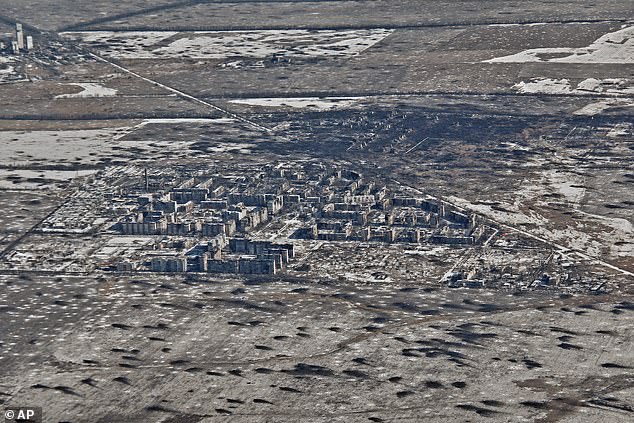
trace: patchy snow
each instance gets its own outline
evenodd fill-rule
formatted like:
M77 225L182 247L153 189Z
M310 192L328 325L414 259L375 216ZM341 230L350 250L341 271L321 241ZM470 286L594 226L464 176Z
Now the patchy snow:
M601 100L596 102L589 104L573 112L574 115L587 116L593 116L599 114L608 109L614 106L614 100Z
M100 260L108 260L115 256L123 257L123 258L131 256L138 252L138 249L152 245L155 241L155 237L149 236L144 237L134 236L116 236L107 240L107 242L100 248L93 253L94 257Z
M450 247L442 246L435 247L429 248L421 248L413 250L403 250L403 254L409 255L430 256L441 256L446 255L447 251Z
M597 93L601 93L619 95L629 95L634 94L634 86L630 86L632 81L622 78L612 78L604 79L588 78L579 83L577 87L577 91L587 91L591 94Z
M311 109L319 111L326 111L347 108L356 104L366 97L326 97L322 98L316 97L299 97L295 98L261 98L247 99L229 100L230 103L253 106L270 107L286 107L302 109Z
M630 64L634 63L634 26L626 26L620 30L603 35L587 47L579 48L558 47L554 48L539 48L527 50L513 55L496 58L484 61L491 63L514 63L537 62L562 63L597 63ZM521 81L512 87L519 92L525 94L553 94L592 95L601 94L617 97L630 96L634 95L634 84L632 80L621 78L608 78L604 79L590 78L584 79L575 86L567 79L539 78L534 78L528 81ZM573 112L574 115L593 116L614 107L634 107L634 100L618 100L602 99L591 103Z
M512 210L513 206L505 204L504 207L509 207L509 211L495 210L492 205L482 204L473 204L467 200L453 196L446 198L451 202L469 210L484 215L497 221L504 222L511 225L532 225L541 226L546 224L547 220L543 217L534 213L530 215L524 213L518 210Z
M629 79L615 78L604 79L588 78L581 81L574 88L568 79L534 78L527 82L522 81L512 87L521 93L526 94L544 93L545 94L565 94L586 95L607 94L615 97L624 96L628 96L634 94L634 87Z
M561 229L556 229L536 228L533 232L547 239L564 245L568 248L581 251L594 257L600 257L602 247L601 243L591 238L588 234L571 228Z
M11 65L15 62L12 58L8 57L0 57L0 83L7 81L11 76L15 74L15 67Z
M96 173L98 170L79 170L75 171L59 170L40 170L18 169L10 170L12 169L0 169L0 175L4 176L7 175L14 175L23 178L43 178L55 180L68 180L79 177L90 175Z
M150 31L146 32L136 31L114 32L108 31L89 31L87 32L65 32L60 34L61 36L90 43L98 44L100 46L114 50L133 47L142 51L145 48L150 48L168 38L175 36L179 32L165 31Z
M585 182L584 177L571 172L549 169L540 171L541 176L538 181L531 179L526 179L521 182L518 189L514 191L514 202L512 206L505 204L502 206L514 211L519 211L523 209L523 205L541 201L543 196L548 193L554 193L559 194L560 198L576 208L582 201L586 193Z
M584 182L583 178L568 172L560 172L556 170L548 170L542 172L545 181L552 189L565 198L567 202L577 205L579 205L585 195L586 190L583 186Z
M522 94L535 94L539 93L550 94L572 94L572 89L568 79L535 78L528 82L522 81L512 87Z
M90 232L91 228L82 228L84 229L78 228L38 228L38 232L47 233L65 233L82 234L86 234Z
M0 157L0 164L20 164L38 161L49 163L71 162L77 157L90 157L90 154L103 148L117 133L126 128L114 128L110 129L43 131L0 131L0 140L2 144L2 157Z
M600 225L607 230L598 234L601 244L609 248L608 253L610 257L634 257L634 225L629 220L622 218L609 217L585 212L578 209L578 212L587 217L586 221Z
M522 81L512 87L520 93L525 94L556 94L579 95L592 95L601 94L615 97L615 99L604 99L593 102L573 112L574 115L592 116L614 107L629 107L634 106L634 101L617 98L634 94L634 86L631 80L620 78L612 78L604 79L588 78L580 81L575 88L568 79L534 78L527 82Z
M30 189L49 188L56 182L66 182L78 177L86 176L97 172L97 170L64 171L58 170L39 170L17 169L0 169L0 188L4 189L11 188Z
M501 23L489 24L486 26L491 27L514 27L525 26L529 27L538 26L551 25L551 23L539 22L537 23Z
M618 31L605 34L588 46L581 48L560 47L552 48L539 48L526 50L516 54L491 59L484 61L491 63L515 63L538 62L575 63L598 63L631 64L634 60L634 26L628 26Z
M228 152L236 152L245 154L252 153L249 149L255 147L255 144L241 143L218 143L211 147L207 147L207 151L219 153Z
M176 123L174 124L183 123L207 123L222 124L231 123L235 122L235 119L227 118L149 118L151 119L146 119L137 127L141 127L150 124L169 124Z
M453 196L446 198L451 202L496 220L510 225L566 247L581 251L594 257L624 258L634 256L634 225L631 220L618 217L605 216L584 212L581 208L586 192L584 177L571 172L547 169L541 171L540 182L527 180L519 184L522 188L516 191L514 204L504 203L500 204L502 208L493 208L493 205L483 204L473 204L467 200ZM556 193L560 195L558 201L567 203L570 209L574 209L575 217L566 221L552 220L548 218L551 199L543 198L546 193Z
M385 29L366 30L277 30L245 31L206 31L181 34L174 32L114 32L104 31L82 32L66 32L61 35L90 44L105 56L122 59L190 58L195 59L223 59L235 57L264 58L273 56L298 57L330 57L352 56L362 52L392 34L393 30Z
M574 115L589 116L593 116L598 114L604 111L614 107L634 107L634 101L624 100L600 100L589 104L573 112Z
M143 127L153 124L182 124L186 123L203 124L226 124L235 122L235 119L227 118L151 118L144 120L140 123L123 131L114 138L114 140L118 140Z
M607 133L607 137L614 138L622 136L627 136L632 134L634 125L630 123L620 123L613 126Z
M109 88L97 83L72 83L68 85L73 85L81 87L84 90L78 93L57 95L55 99L74 98L101 97L106 97L115 96L118 90Z
M254 62L246 62L242 60L237 60L235 61L225 62L218 65L222 68L227 68L240 69L245 67L250 68L264 68L265 66L264 60L258 60Z

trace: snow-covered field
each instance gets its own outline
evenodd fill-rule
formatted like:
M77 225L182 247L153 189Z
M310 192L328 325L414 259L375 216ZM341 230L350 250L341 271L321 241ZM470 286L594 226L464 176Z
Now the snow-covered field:
M17 188L24 189L40 189L49 188L55 183L51 181L66 182L78 177L86 176L97 172L97 170L63 171L57 170L31 170L21 169L17 170L11 169L0 169L0 188L5 189Z
M533 78L527 82L522 81L512 87L519 92L523 94L538 94L536 93L545 94L572 94L572 89L568 79L537 78Z
M167 31L163 32L112 32L106 31L84 32L66 32L61 35L89 44L106 57L122 59L158 59L163 58L224 59L232 57L264 58L275 55L289 57L330 57L352 56L362 52L390 35L394 30L382 29L370 30L321 30L317 31L301 30L224 31L181 33Z
M130 127L116 128L93 129L87 130L33 131L0 131L0 142L2 146L2 155L0 159L0 164L12 165L46 164L50 165L67 164L81 164L85 165L96 164L103 158L124 157L133 157L138 160L148 159L151 154L168 154L176 152L186 152L188 147L195 141L153 140L145 140L130 142L117 140L130 132ZM130 148L134 148L135 152L129 153L125 151ZM147 155L138 151L146 151Z
M576 207L580 204L583 199L586 192L584 185L585 182L583 178L570 172L562 172L555 170L544 170L542 173L543 179L542 183L552 191L562 196L566 202Z
M61 33L60 35L76 40L80 40L87 43L97 45L104 48L104 54L111 50L112 53L119 52L116 57L127 57L123 54L127 51L128 55L133 57L141 53L146 52L164 40L174 36L179 32L165 31L143 32L120 32L98 31L91 31L89 32L73 32Z
M593 102L573 112L573 114L591 116L598 114L613 107L630 107L634 106L634 101L623 97L634 95L634 84L631 80L623 78L610 78L604 79L588 78L581 81L576 86L567 79L539 78L532 78L529 82L522 81L516 84L512 87L520 93L525 94L554 94L577 95L594 95L599 94L613 96L615 99L604 99Z
M634 26L624 26L621 30L603 35L587 47L579 48L564 47L548 48L538 48L526 50L515 54L486 60L485 62L498 63L554 62L559 63L599 63L630 64L634 62Z
M532 62L555 63L590 64L634 64L634 26L623 25L621 30L605 34L586 47L581 48L563 47L529 49L515 54L491 59L484 61L490 63L527 63ZM555 94L588 95L599 94L617 97L634 95L634 83L631 79L619 78L607 78L603 79L591 78L584 79L575 86L570 80L563 78L559 79L542 77L544 78L533 78L528 81L522 81L514 85L514 89L523 94ZM593 116L614 107L634 107L634 101L627 99L601 99L572 112L577 115Z
M581 209L586 192L584 177L571 172L546 169L541 171L541 177L532 184L528 181L523 182L513 199L502 203L503 209L495 208L491 205L471 202L462 198L451 196L446 198L453 203L496 220L526 231L568 248L578 250L595 257L614 258L632 257L634 253L634 246L631 242L634 237L634 225L629 221L620 217L604 216L586 212ZM572 221L558 223L550 220L548 203L553 200L544 198L544 194L557 194L558 201L566 204L575 211L576 217Z
M539 226L547 224L547 220L543 217L531 211L529 216L528 212L520 211L518 204L512 205L505 203L504 206L508 211L504 211L496 209L492 205L484 204L474 204L469 201L459 197L454 196L450 196L446 199L455 204L498 221L511 225L520 225Z
M174 118L172 119L148 119L140 121L135 125L97 129L14 131L0 131L0 145L2 145L2 154L0 158L0 165L20 166L35 165L66 165L70 164L95 165L107 158L111 159L152 160L158 157L188 154L189 148L197 139L180 140L174 139L160 129L158 138L155 134L147 139L142 136L134 140L123 140L125 136L149 125L166 125L173 128L207 125L224 125L236 123L234 119L224 118L209 119L205 118ZM216 142L211 151L218 152L235 151L241 153L249 153L253 145L248 143Z
M634 101L622 99L616 99L614 100L600 100L596 102L591 103L573 112L574 115L593 116L598 114L604 111L614 107L634 107Z
M545 94L562 94L591 95L602 94L616 97L634 95L634 84L631 80L623 78L614 78L604 79L588 78L581 81L574 87L572 83L567 79L539 78L533 78L527 82L522 81L512 87L521 93L528 94L542 93Z
M146 119L140 124L136 127L141 127L150 124L168 124L191 123L198 123L205 124L209 123L220 124L231 123L235 122L235 119L227 118L149 118L151 119Z
M77 158L85 159L91 156L91 153L96 153L102 151L108 141L112 140L114 135L126 128L114 128L110 129L84 130L38 131L0 131L0 141L2 145L2 155L0 159L0 164L27 164L36 161L51 163L60 163L73 162Z
M97 83L72 83L67 85L73 85L81 87L83 90L78 93L57 95L55 98L59 99L68 98L79 98L102 97L106 97L115 96L118 90L109 88Z
M231 152L236 152L244 154L250 154L252 149L256 145L247 143L229 143L217 142L212 147L208 147L206 151L218 153Z
M364 97L341 97L337 98L327 97L322 98L314 97L304 97L300 98L265 98L243 99L231 100L230 103L252 106L271 107L287 107L299 109L306 109L318 111L326 111L346 108L358 104L359 101L364 99Z
M221 124L234 123L236 119L226 118L156 118L144 119L141 123L122 131L113 139L118 140L135 131L148 125L157 124L171 124L175 125L182 124Z

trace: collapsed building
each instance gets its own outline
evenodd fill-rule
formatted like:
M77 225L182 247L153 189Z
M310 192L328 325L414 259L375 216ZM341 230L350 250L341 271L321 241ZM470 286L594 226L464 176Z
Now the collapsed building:
M365 179L361 173L347 168L334 168L315 162L292 167L277 164L243 170L232 169L225 173L199 174L181 179L158 181L144 172L144 178L134 193L124 193L113 199L117 223L113 228L121 234L188 238L198 240L197 246L174 257L155 257L146 267L158 272L200 272L254 274L274 274L285 269L293 254L293 244L274 244L268 241L253 241L248 236L257 228L290 213L305 224L290 237L335 242L352 241L389 243L471 245L481 242L486 231L476 217L432 197L410 197L391 193L386 186Z
M392 243L420 243L424 242L455 245L470 245L480 243L485 233L485 228L479 224L475 215L466 213L432 197L424 198L395 196L390 197L386 187L378 187L372 182L364 182L361 175L353 172L339 175L338 182L330 185L336 188L326 196L320 199L319 207L311 216L307 216L313 223L299 235L306 238L329 241L370 241Z
M188 272L225 273L255 275L273 275L285 269L289 262L294 256L294 248L292 244L280 244L267 241L254 241L242 238L227 238L223 235L218 235L210 240L199 244L183 255L171 256L158 256L151 259L150 270L154 272Z

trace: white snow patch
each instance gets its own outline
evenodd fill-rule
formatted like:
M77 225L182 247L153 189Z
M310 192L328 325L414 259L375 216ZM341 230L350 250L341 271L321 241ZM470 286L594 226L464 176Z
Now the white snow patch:
M157 154L185 154L188 148L196 140L180 141L171 140L167 135L162 139L143 140L131 142L117 140L130 131L130 126L115 128L65 130L55 131L48 130L32 131L0 131L0 145L2 145L2 155L0 155L0 165L30 165L35 163L44 164L67 164L71 163L92 164L98 163L102 158L115 156L120 157L126 156L131 160L149 160ZM141 149L148 154L135 153L131 155L125 151L132 147Z
M567 202L577 205L580 203L585 195L586 190L583 186L584 180L580 177L569 173L561 172L554 170L549 170L542 172L542 174L548 184L558 193L566 198Z
M534 78L527 82L522 81L512 87L520 93L525 94L557 94L580 95L591 95L600 94L613 96L616 99L602 99L589 104L573 112L574 115L579 115L592 116L600 113L613 107L629 107L634 106L634 101L618 98L624 96L631 96L634 92L634 87L631 80L620 78L611 78L605 79L587 78L578 83L574 88L568 79Z
M634 106L634 102L625 100L599 100L599 101L591 103L573 112L574 115L589 116L593 116L598 114L604 111L614 107L630 107Z
M609 78L605 79L587 78L578 84L575 92L580 93L586 91L590 94L600 93L618 96L630 95L634 94L634 87L630 80L622 78Z
M143 126L150 124L169 124L176 123L174 124L183 123L208 123L221 124L232 123L236 120L229 118L152 118L144 120L141 124Z
M621 218L607 217L578 210L576 211L590 218L586 221L597 223L607 228L608 231L599 233L599 237L602 245L609 247L608 255L611 257L630 257L634 256L634 225L627 219ZM579 232L573 230L572 240L579 239ZM596 241L591 242L594 245Z
M252 151L248 149L255 147L253 144L241 143L218 143L212 147L208 147L207 150L218 153L227 152L231 152L231 151L240 153L247 154Z
M251 106L274 107L288 107L302 109L311 109L320 111L324 111L347 108L356 104L366 97L326 97L322 98L316 97L298 97L296 98L261 98L247 99L229 100L230 103L247 105Z
M618 95L625 94L630 94L634 93L634 88L627 88L628 80L623 78L612 78L604 79L588 78L577 85L577 90L583 91L587 91L591 93L610 93Z
M90 157L90 153L98 151L114 138L112 137L124 128L109 128L111 129L83 130L38 131L0 131L0 139L2 146L2 155L0 159L0 164L17 164L30 163L34 161L41 161L49 163L55 163L71 161L76 157Z
M634 87L629 79L615 78L603 79L589 78L582 80L574 89L568 79L537 78L533 78L527 82L522 81L512 87L521 93L528 94L566 94L585 95L606 94L616 97L634 95Z
M353 56L360 53L392 34L393 30L385 29L374 29L370 30L273 30L251 31L207 31L187 33L179 38L176 32L122 32L118 33L105 31L83 32L66 32L61 35L90 44L105 56L126 59L188 58L197 59L224 59L232 57L264 58L275 55L289 57L329 57ZM166 46L169 38L175 38Z
M72 83L68 85L73 85L81 87L84 90L78 93L57 95L55 99L73 98L105 97L115 96L118 90L109 88L97 83Z
M565 245L568 248L584 252L592 256L597 257L601 256L601 245L598 241L594 240L586 233L568 227L565 229L554 229L536 228L534 231L538 234L549 240Z
M139 31L113 32L109 31L89 31L85 32L64 32L59 35L73 39L96 44L104 48L115 49L123 49L133 46L137 48L150 48L168 38L175 36L179 32L165 31L149 31L145 32Z
M55 181L64 182L69 181L75 178L95 174L97 170L62 171L60 170L41 170L15 169L0 169L0 188L15 188L30 189L47 188L51 186L50 181ZM16 177L24 179L22 180L15 180ZM39 179L47 180L45 181L36 181Z
M202 124L226 124L235 122L235 119L227 118L149 118L151 119L146 119L140 123L132 127L128 128L115 137L114 140L118 140L143 127L153 124L173 124L175 125L187 123Z
M572 94L572 89L568 79L535 78L528 82L522 81L512 87L522 94L534 94L538 93L551 94Z
M622 136L627 136L632 134L633 126L631 123L620 123L618 124L617 124L608 131L607 136L611 138L614 138Z
M603 35L587 47L579 48L562 47L550 48L539 48L526 50L516 54L490 59L483 62L496 63L516 63L539 62L576 63L601 63L630 64L634 62L634 26L629 26L621 30Z
M495 210L492 205L482 204L473 204L467 200L453 196L446 198L453 203L477 213L484 215L498 221L513 225L534 225L539 226L547 224L547 220L541 216L536 214L528 215L518 210L512 210L511 207L516 208L513 206L506 204L504 206L509 208L509 211Z

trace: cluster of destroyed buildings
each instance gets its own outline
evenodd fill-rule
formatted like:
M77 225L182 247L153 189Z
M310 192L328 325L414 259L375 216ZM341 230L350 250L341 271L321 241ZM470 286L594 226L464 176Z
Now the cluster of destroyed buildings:
M227 238L223 235L219 235L206 242L201 242L183 254L179 253L168 255L162 253L149 259L147 264L152 272L197 272L247 274L274 274L285 269L290 259L294 258L294 249L292 244L281 244L265 241L254 241L243 238ZM135 270L130 262L118 265L118 270Z
M377 283L395 276L413 282L425 277L454 288L590 290L600 292L606 284L584 270L591 265L573 254L558 253L538 240L528 238L432 197L411 195L409 190L384 186L352 170L316 162L262 165L209 165L201 164L146 171L138 166L113 167L85 178L86 187L79 189L40 223L22 243L23 247L6 256L4 263L9 269L45 269L81 272L96 269L136 272L272 275L288 270L292 275L308 273L333 278L343 275L364 282ZM42 244L42 239L56 239L49 252ZM302 262L293 263L297 253Z
M163 254L145 262L145 268L158 272L205 272L259 274L274 274L283 269L294 254L292 245L248 240L250 231L278 216L291 213L305 223L292 235L297 238L333 241L353 241L399 243L434 243L468 245L480 243L485 231L475 218L432 198L418 198L393 195L386 187L364 179L360 173L344 168L330 168L322 164L308 163L300 167L279 164L224 174L197 174L172 185L158 183L145 172L144 179L134 190L112 198L112 211L119 216L114 229L124 235L160 235L200 240L196 245L189 244L175 255ZM131 270L129 263L119 264L119 270Z
M379 191L374 200L370 200L363 204L346 202L345 195L342 202L328 203L316 213L314 222L305 233L308 238L332 241L371 241L393 243L414 243L429 242L433 243L471 245L480 242L484 234L484 226L478 226L475 217L451 209L446 205L436 200L405 197L381 198L385 193Z
M326 187L314 213L305 217L312 222L301 234L306 238L331 241L369 241L393 243L433 243L470 245L480 242L484 234L484 226L478 226L475 216L466 214L436 199L408 197L392 195L385 186L379 186L373 181L365 181L360 173L340 170L333 174Z

